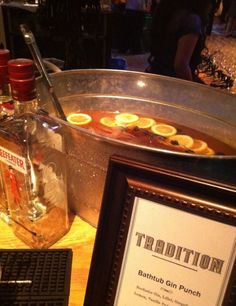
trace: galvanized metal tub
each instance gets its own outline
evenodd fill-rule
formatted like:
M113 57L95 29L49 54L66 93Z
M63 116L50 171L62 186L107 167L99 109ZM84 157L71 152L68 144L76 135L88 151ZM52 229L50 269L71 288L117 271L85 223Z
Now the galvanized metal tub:
M88 110L102 110L126 112L137 112L141 114L158 117L201 131L222 141L236 149L236 97L229 93L203 85L178 79L130 71L84 69L67 71L51 74L51 78L57 95L66 114L77 112L84 112ZM65 132L65 156L67 160L69 181L68 188L69 205L72 210L93 225L97 225L108 163L111 155L116 154L133 158L141 161L153 163L158 166L196 176L209 180L213 180L223 185L229 185L236 188L236 155L228 156L205 156L144 147L100 136L89 131L56 118L49 95L40 77L37 84L41 107L48 111L63 128Z

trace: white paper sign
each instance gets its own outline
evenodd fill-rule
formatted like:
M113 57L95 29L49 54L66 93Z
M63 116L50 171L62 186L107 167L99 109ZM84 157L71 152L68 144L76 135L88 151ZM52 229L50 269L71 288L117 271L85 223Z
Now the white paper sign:
M140 306L144 305L179 306L221 306L236 254L236 231L235 227L164 205L141 198L136 198L134 204L119 280L114 305L121 306Z

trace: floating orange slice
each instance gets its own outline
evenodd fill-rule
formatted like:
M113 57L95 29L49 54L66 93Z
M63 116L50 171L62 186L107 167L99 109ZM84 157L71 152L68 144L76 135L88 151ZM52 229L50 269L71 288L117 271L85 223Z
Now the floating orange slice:
M141 117L137 120L139 121L134 122L134 125L140 128L149 128L155 124L156 123L154 119L146 117Z
M204 152L204 154L209 155L210 156L215 155L215 151L212 149L208 147L207 148Z
M177 135L170 136L169 138L171 142L173 141L177 141L179 145L183 146L189 149L191 149L194 143L194 142L193 138L187 135L181 135L175 134Z
M199 153L200 154L205 152L208 147L207 143L199 139L194 139L194 142L192 148L191 146L191 151L192 149L195 153Z
M113 127L117 126L117 124L114 118L112 117L102 117L100 120L100 122L101 124L106 126L109 127Z
M92 117L90 115L83 113L74 113L67 116L67 121L72 124L79 125L84 125L90 123L92 121Z
M162 136L169 137L175 135L177 132L176 128L170 125L164 124L156 124L152 126L151 129L154 134L157 134Z
M117 115L116 114L115 119L118 125L120 124L122 125L126 125L127 123L127 125L135 122L138 121L139 117L139 116L136 115L131 113L121 113Z

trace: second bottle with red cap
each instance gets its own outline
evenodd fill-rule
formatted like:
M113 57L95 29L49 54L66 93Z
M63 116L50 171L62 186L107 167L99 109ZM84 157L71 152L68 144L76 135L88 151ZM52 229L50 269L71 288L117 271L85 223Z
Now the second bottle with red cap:
M13 101L12 101L9 83L8 72L8 62L10 59L10 51L7 49L0 49L0 125L3 120L4 120L13 115L14 109Z

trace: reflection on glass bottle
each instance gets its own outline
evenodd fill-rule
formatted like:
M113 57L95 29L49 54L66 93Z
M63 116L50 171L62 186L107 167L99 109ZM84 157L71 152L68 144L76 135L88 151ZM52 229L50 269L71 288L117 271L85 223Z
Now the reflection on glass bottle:
M2 171L0 168L0 218L8 224L10 224L10 213L8 207L8 203L6 193L5 187L4 180L2 176Z
M10 213L12 220L12 228L16 235L31 247L38 248L48 247L64 235L68 229L68 215L66 181L66 167L64 155L63 140L63 128L55 122L46 114L42 111L38 110L37 105L35 82L33 71L33 62L30 60L22 59L9 61L9 75L13 98L15 106L14 118L9 120L4 121L0 127L1 158L0 160L3 177Z
M19 183L16 176L15 171L11 166L9 166L7 172L6 170L4 174L7 180L8 179L10 181L11 191L13 198L15 204L20 206L21 208L21 193L20 193L22 189L19 185Z

